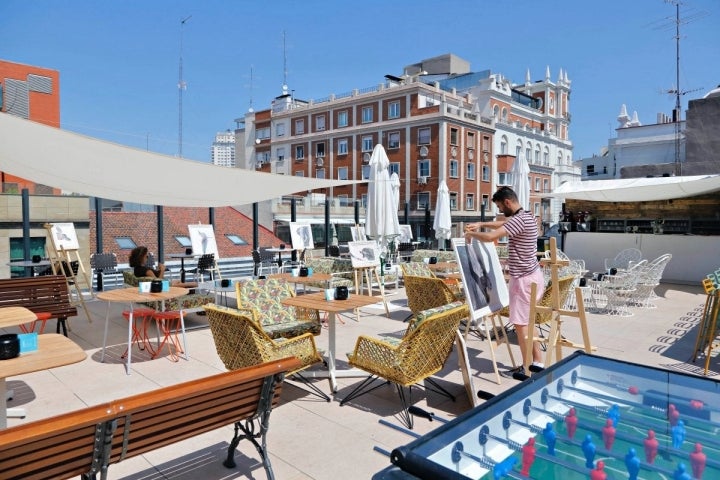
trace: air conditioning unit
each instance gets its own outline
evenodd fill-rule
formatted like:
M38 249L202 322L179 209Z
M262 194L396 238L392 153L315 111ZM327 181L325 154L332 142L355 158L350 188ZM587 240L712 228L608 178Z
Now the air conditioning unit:
M316 163L317 166L319 167L323 166L324 162L323 158L317 158Z
M427 184L428 177L426 176L418 176L418 184L424 185Z
M363 163L369 163L371 158L371 154L366 152L366 153L363 154Z

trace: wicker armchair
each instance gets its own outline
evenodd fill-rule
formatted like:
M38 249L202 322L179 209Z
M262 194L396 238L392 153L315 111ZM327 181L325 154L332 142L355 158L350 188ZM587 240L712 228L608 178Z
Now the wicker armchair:
M293 356L299 359L301 364L297 370L288 372L288 376L294 376L310 388L311 393L319 396L329 402L331 398L303 377L299 372L322 360L316 348L313 335L309 333L302 334L296 337L276 341L269 337L254 318L253 311L223 307L213 304L204 306L218 355L228 370L232 370L261 364L270 361Z
M236 290L238 307L253 310L260 326L267 335L272 338L291 338L304 333L320 334L321 330L320 316L317 310L308 309L283 305L282 300L296 295L288 282L277 279L262 279L260 280L246 280L236 283Z
M340 402L341 406L350 401L381 386L386 382L372 386L375 379L380 378L395 384L404 408L400 416L411 430L414 423L408 409L411 402L412 386L426 380L428 384L425 388L444 395L454 400L453 396L429 377L441 370L450 354L460 322L469 315L468 307L460 302L455 302L440 307L421 312L408 327L402 339L390 338L374 338L362 335L358 337L354 351L348 355L350 365L371 374L364 380ZM408 396L405 393L405 387L409 388Z
M411 313L410 317L414 316L425 310L438 307L450 303L462 300L462 296L457 293L442 279L434 277L427 277L411 275L405 275L404 280L408 304Z

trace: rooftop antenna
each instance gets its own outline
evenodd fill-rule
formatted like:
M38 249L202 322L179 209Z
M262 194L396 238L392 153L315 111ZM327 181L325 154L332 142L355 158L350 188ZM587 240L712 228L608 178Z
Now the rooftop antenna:
M190 19L192 15L190 15L180 21L180 42L179 65L179 78L178 85L179 93L178 134L178 155L181 159L183 156L183 92L186 88L186 84L183 78L183 35L185 23Z
M248 112L252 112L254 111L253 106L253 79L254 81L253 74L253 67L251 64L250 69L250 82L249 86L250 94L249 107Z
M695 20L706 16L707 12L700 11L682 19L680 16L680 7L684 2L681 0L665 0L665 3L669 3L675 7L675 19L669 18L670 22L669 25L675 27L675 33L674 37L676 44L676 72L675 87L664 92L675 96L675 105L673 111L674 135L674 144L675 150L674 155L675 175L679 177L682 173L681 154L680 156L682 135L681 128L682 115L681 104L681 97L687 94L702 89L685 90L684 92L680 87L680 25L689 23ZM657 28L667 27L668 24L658 26Z
M284 29L282 33L283 37L283 86L282 84L283 95L287 94L288 90L287 77L287 60L286 37L286 33Z

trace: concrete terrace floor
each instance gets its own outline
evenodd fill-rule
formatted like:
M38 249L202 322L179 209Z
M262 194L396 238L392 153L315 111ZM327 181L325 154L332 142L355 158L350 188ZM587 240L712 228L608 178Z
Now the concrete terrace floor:
M338 403L361 378L343 378L332 402L327 403L290 384L283 389L282 402L271 414L268 447L277 480L306 480L367 479L390 464L387 457L373 450L375 446L389 451L412 440L405 434L378 423L381 418L400 425L397 415L401 405L393 386L384 386L342 407ZM87 359L80 363L8 379L8 388L15 388L15 398L9 402L9 407L23 407L28 411L25 419L8 419L8 425L12 426L134 394L224 371L224 367L217 356L209 328L194 328L188 334L189 359L173 363L164 355L152 361L145 352L134 349L131 375L126 375L120 356L126 347L127 323L120 314L122 305L110 305L109 357L99 363L107 303L92 299L87 304L94 322L89 323L83 311L71 321L70 337L87 352ZM621 318L589 313L588 320L591 340L599 355L694 374L702 374L703 359L690 362L706 296L700 287L663 284L657 288L657 309L632 309L634 316ZM228 469L221 465L234 429L230 426L109 466L109 479L265 479L266 475L250 442L241 442L236 457L238 468ZM354 316L347 316L337 329L339 369L345 366L345 352L351 351L358 335L402 333L407 312L404 288L390 291L391 318L385 318L381 303L362 309L359 323ZM438 382L456 396L455 402L431 392L413 388L413 403L445 418L454 418L470 408L454 350L443 371L437 375ZM515 380L502 377L500 386L495 383L487 342L471 335L467 345L475 390L499 393L519 383ZM563 327L564 335L577 343L581 339L576 319L567 319ZM438 423L416 418L414 431L422 435L436 427ZM502 345L496 351L500 369L511 366L506 348ZM206 327L205 317L190 314L187 327ZM720 370L717 358L712 358L709 378L718 379ZM327 329L316 340L319 348L327 348ZM327 379L316 379L315 384L329 394L330 388ZM54 331L54 321L50 321L47 330ZM516 359L520 358L517 347L513 346Z

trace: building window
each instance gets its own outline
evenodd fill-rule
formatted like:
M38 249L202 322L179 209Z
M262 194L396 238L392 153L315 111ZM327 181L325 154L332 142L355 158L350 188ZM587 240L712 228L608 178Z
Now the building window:
M342 207L352 206L350 204L348 195L344 194L342 195L337 195L337 197L339 201L339 205Z
M316 170L316 178L321 179L325 179L325 169L323 168L319 168L317 169Z
M316 128L317 131L324 131L326 127L326 122L325 117L324 115L320 115L315 118Z
M184 235L176 235L174 238L182 247L187 248L192 246L192 244L191 240L188 236Z
M295 130L296 134L304 134L305 132L305 123L304 119L299 119L295 120Z
M348 125L348 114L347 110L343 110L338 113L338 127L347 127Z
M270 127L265 127L263 128L258 128L256 131L256 139L260 140L269 139L271 135L271 131Z
M521 154L522 148L522 142L520 141L519 140L516 146L516 150L515 154L516 158L519 158Z
M532 146L530 142L529 141L526 145L525 152L526 161L529 162L533 161L532 160Z
M393 101L395 102L390 102L388 105L388 119L395 119L400 117L400 102L398 101Z
M503 135L501 138L500 149L500 155L504 155L508 153L508 141L507 137Z
M467 179L470 180L474 180L475 178L475 164L471 162L467 164Z
M279 123L277 124L276 125L276 136L281 137L285 135L285 124L283 123Z
M316 157L320 158L325 156L325 144L326 143L322 142L316 144Z
M389 165L389 172L391 176L395 172L398 176L399 178L400 174L400 163L398 162L391 162Z
M467 148L473 150L471 149L475 149L475 133L473 132L468 132L467 135Z
M370 178L370 166L368 165L363 165L362 167L361 176L362 174L362 179L365 180Z
M373 137L371 136L363 136L362 139L362 151L365 152L371 152L373 149Z
M482 150L485 151L491 151L489 150L490 144L490 137L488 136L483 136L483 141Z
M467 194L466 196L465 209L470 211L475 210L474 198L474 194Z
M225 235L228 239L230 241L235 245L246 245L248 244L243 238L238 235L234 234L225 234Z
M490 180L490 167L487 165L483 165L482 168L482 180L486 182L489 182Z
M549 151L548 147L545 147L543 154L543 163L545 166L549 166Z
M418 176L428 177L431 175L430 164L430 160L426 159L418 161Z
M455 192L450 192L449 196L450 204L450 208L453 212L454 211L458 210L458 206L457 199L458 194Z
M550 192L549 185L549 181L548 179L544 179L543 182L543 191L544 193L548 193Z
M499 113L499 107L498 105L494 105L493 110L493 117L496 119L498 119Z
M507 122L508 118L508 111L506 107L503 107L502 112L502 118L503 122Z
M338 180L347 180L348 178L348 168L346 167L339 167L338 170Z
M347 155L348 153L348 140L346 139L340 139L342 140L338 140L338 155Z
M418 202L417 205L417 210L424 210L430 206L430 193L428 192L419 192L417 195Z
M431 129L429 128L422 128L418 129L418 144L421 145L429 145L431 142Z
M299 145L295 147L295 160L298 161L304 160L305 156L305 152L304 145Z
M369 123L373 121L373 107L371 106L365 106L367 107L362 107L362 123Z
M541 179L539 178L535 178L535 191L540 191L541 181Z
M391 132L389 133L388 134L388 148L391 149L396 149L400 147L400 132Z
M256 155L256 163L258 164L262 164L270 161L270 151L264 151L262 152L257 152Z
M537 144L535 150L535 162L536 164L540 164L540 159L541 151L540 146L541 145Z
M120 249L133 249L137 247L136 243L129 237L115 237L115 240L118 245Z
M453 145L458 145L458 129L456 128L451 128L450 131L450 144Z
M295 171L294 175L298 177L304 177L304 172L300 170L296 171Z
M459 174L458 173L458 161L456 160L450 160L449 165L449 176L452 178L458 178Z
M481 204L484 209L487 210L489 206L489 195L484 194L483 196L482 194L482 204Z
M504 172L498 172L498 179L497 184L498 186L505 185L510 185L511 183L511 174Z
M276 152L277 160L279 161L283 161L285 156L285 148L283 147L279 147Z
M536 202L533 205L533 213L536 217L540 215L540 203Z

